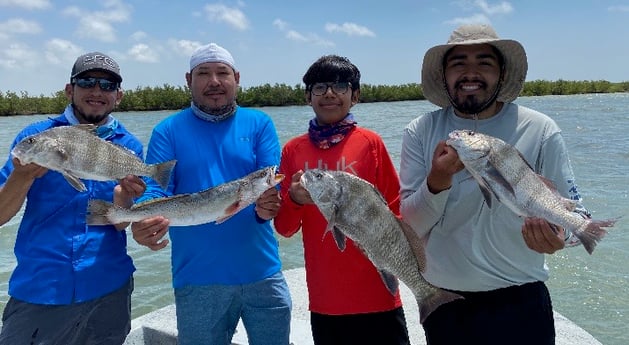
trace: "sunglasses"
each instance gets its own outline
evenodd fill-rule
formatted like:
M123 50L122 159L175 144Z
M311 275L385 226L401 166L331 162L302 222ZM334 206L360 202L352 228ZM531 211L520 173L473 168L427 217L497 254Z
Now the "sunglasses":
M325 94L330 87L335 94L345 94L351 87L351 82L337 82L335 83L314 83L310 89L312 94L316 96L321 96Z
M101 90L111 92L117 90L119 86L117 82L111 81L107 79L103 78L86 77L84 78L75 78L72 80L72 84L84 89L89 89L94 87L98 83Z

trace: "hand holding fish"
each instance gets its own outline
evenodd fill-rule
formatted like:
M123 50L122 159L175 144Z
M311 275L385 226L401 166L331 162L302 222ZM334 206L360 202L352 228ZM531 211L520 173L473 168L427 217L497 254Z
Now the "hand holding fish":
M459 159L458 155L455 149L447 145L445 141L441 141L437 144L432 161L432 167L427 177L427 184L429 189L432 193L436 194L451 187L453 175L458 172L464 169L464 165Z
M42 177L48 170L48 169L35 163L22 164L15 156L12 160L14 167L14 173L25 178L34 180L36 178Z
M565 247L565 230L560 227L555 227L559 230L555 232L548 222L543 219L530 217L526 217L522 229L522 234L525 242L529 248L539 253L551 254Z
M132 223L131 227L134 240L139 244L147 247L154 251L162 249L168 245L169 241L168 239L163 239L167 232L170 224L169 220L161 216L157 216L140 221Z
M118 185L114 189L114 204L122 207L127 208L131 207L133 203L133 198L139 197L143 194L146 189L146 183L139 177L135 175L128 175L120 180Z
M301 205L310 204L314 203L310 196L309 192L306 190L300 182L301 177L304 173L303 170L299 170L292 176L290 189L289 190L289 195L292 200L296 203Z
M120 180L118 185L114 187L113 201L115 205L125 208L130 208L133 204L133 198L141 196L146 189L146 184L140 177L133 175L128 175ZM116 230L124 230L129 225L129 221L123 223L115 224Z
M279 192L274 186L265 191L255 202L255 211L259 218L266 220L270 220L276 216L279 210L280 206L280 199Z

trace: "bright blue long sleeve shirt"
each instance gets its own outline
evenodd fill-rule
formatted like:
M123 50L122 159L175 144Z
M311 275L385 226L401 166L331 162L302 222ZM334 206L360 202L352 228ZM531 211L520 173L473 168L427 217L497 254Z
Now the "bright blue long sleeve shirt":
M135 269L131 258L127 253L127 237L125 231L117 231L114 226L87 226L86 221L86 212L89 199L103 199L111 202L113 198L113 190L118 181L108 181L104 182L84 180L87 192L78 192L57 171L49 170L45 175L35 180L28 193L24 213L17 233L14 251L17 263L9 281L9 295L19 300L35 304L64 305L96 299L114 291L123 286L131 277ZM19 133L12 144L11 149L26 136L32 135L53 127L70 125L64 115L29 125ZM141 160L143 147L140 141L119 124L110 140L133 151ZM0 171L0 185L4 184L13 169L10 153L8 159Z
M196 117L190 107L163 120L153 130L147 151L146 163L164 162L173 159L177 160L168 188L164 191L149 180L147 190L138 202L157 197L197 192L240 178L261 168L279 164L280 148L276 130L269 116L261 111L239 107L234 115L220 122L209 122ZM256 217L253 204L221 224L210 223L193 226L170 226L169 233L172 246L172 264L173 286L222 284L233 285L255 282L277 273L281 268L277 241L270 223Z

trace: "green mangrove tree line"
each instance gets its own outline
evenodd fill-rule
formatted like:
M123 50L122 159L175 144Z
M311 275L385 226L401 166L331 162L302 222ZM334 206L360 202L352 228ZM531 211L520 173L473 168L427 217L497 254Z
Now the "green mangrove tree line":
M173 86L165 84L157 87L138 87L134 90L125 90L125 94L121 103L116 111L142 111L175 110L187 107L190 103L190 93L187 86ZM25 92L0 91L0 116L24 115L33 114L57 114L62 112L68 102L62 90L48 96L33 96ZM629 81L616 83L605 81L572 81L560 80L554 81L536 80L526 82L521 96L568 95L576 94L629 92ZM285 84L265 85L239 89L238 96L239 105L253 107L274 106L305 105L304 86L300 85L290 86ZM424 99L420 85L415 83L400 85L376 85L362 84L360 101L364 103L373 102L386 102Z

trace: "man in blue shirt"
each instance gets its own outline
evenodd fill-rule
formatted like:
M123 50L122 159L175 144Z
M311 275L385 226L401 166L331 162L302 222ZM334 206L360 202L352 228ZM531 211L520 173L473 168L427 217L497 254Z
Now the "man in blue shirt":
M62 174L31 163L23 166L17 158L9 157L0 171L0 226L15 216L26 200L26 207L16 236L15 251L17 265L9 281L9 300L3 312L0 344L122 344L130 330L131 297L135 267L126 251L127 240L123 227L86 225L85 216L89 198L113 201L113 192L116 181L84 181L87 191L79 192L66 181ZM60 116L31 124L21 131L13 142L11 148L26 137L54 127L81 124L97 124L99 137L128 148L141 158L143 148L139 140L125 129L111 113L124 96L120 86L122 80L118 64L111 58L99 52L92 52L78 57L72 69L70 81L65 87L65 93L70 103ZM134 182L139 191L125 190L121 195L139 196L143 190L142 182L137 176L124 178Z
M279 211L279 192L271 187L256 202L220 224L210 223L194 226L174 226L169 228L168 220L163 217L150 218L132 225L134 240L154 250L164 248L168 242L164 237L168 231L172 245L172 273L175 296L179 345L202 344L229 345L238 322L241 317L251 344L288 345L289 337L291 302L286 282L282 274L277 242L270 221ZM186 79L192 94L192 106L165 119L154 128L147 151L146 163L178 160L166 192L154 184L149 183L146 192L138 202L153 198L200 191L237 179L262 168L279 165L280 147L276 130L269 116L260 111L238 106L236 100L240 76L230 52L214 43L200 47L193 53Z

